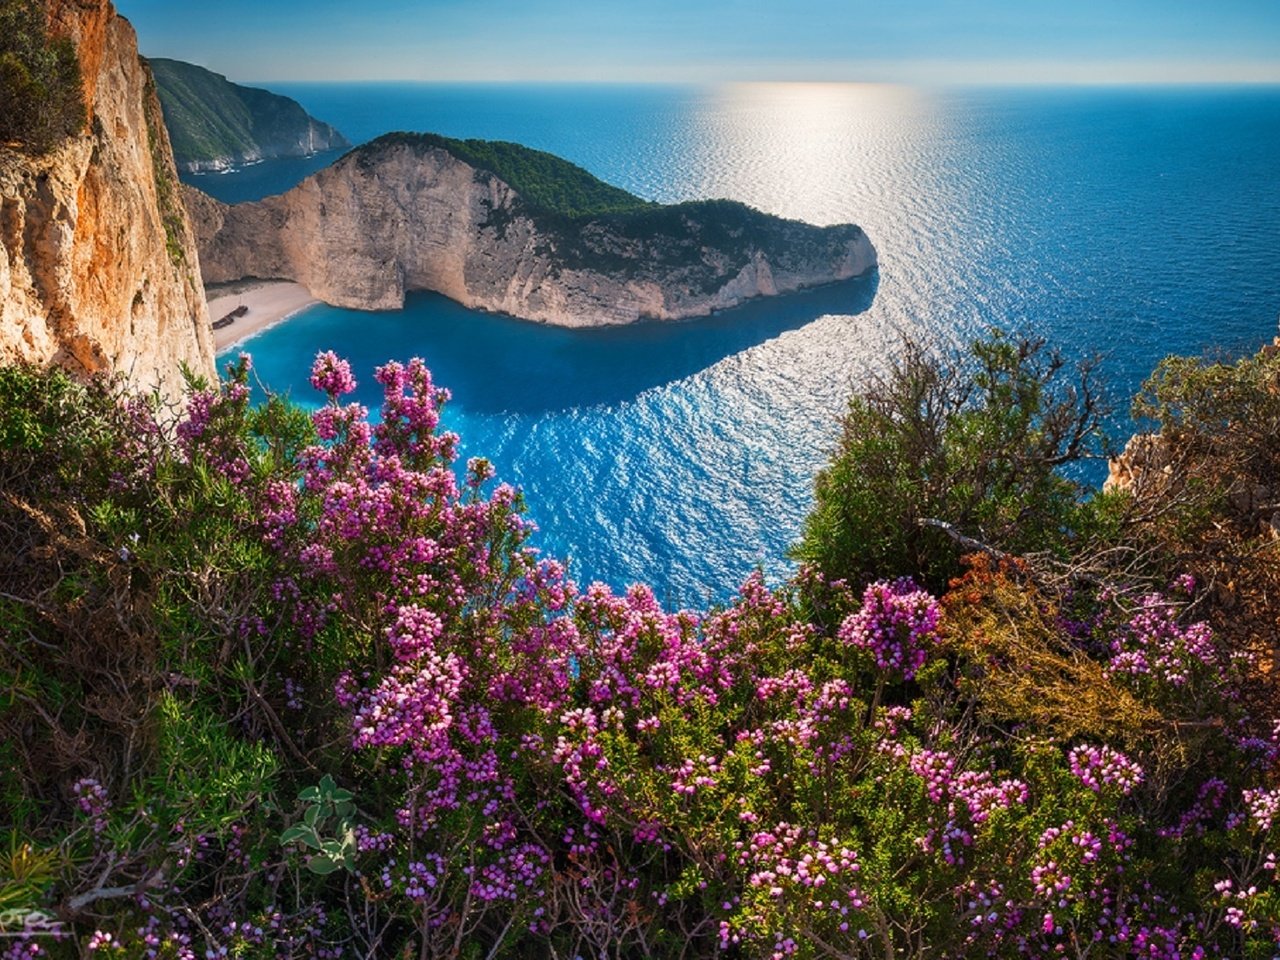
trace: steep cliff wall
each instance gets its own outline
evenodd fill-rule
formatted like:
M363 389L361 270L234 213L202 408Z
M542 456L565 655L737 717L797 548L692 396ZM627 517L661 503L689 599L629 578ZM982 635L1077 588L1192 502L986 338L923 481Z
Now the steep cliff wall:
M260 89L233 84L224 77L196 65L157 57L150 60L178 167L192 172L222 170L264 159L309 156L319 152L350 147L350 143L333 127L310 116L295 100Z
M44 156L32 156L0 146L0 362L26 361L62 365L83 373L122 371L143 388L159 387L170 398L179 395L181 363L208 375L214 371L211 331L201 285L197 249L179 196L177 175L150 74L138 56L135 32L107 0L54 0L48 4L51 32L75 41L81 65L89 118L85 131Z
M354 151L284 195L228 207L187 187L185 197L196 228L206 283L254 277L296 280L329 304L362 309L398 309L409 290L437 291L467 306L564 326L587 326L700 316L758 296L769 296L860 275L875 267L876 253L863 231L853 224L822 228L769 216L738 203L720 201L664 206L649 204L602 183L563 160L507 144L461 143L430 136L392 135ZM462 158L497 155L531 195L564 198L558 210L545 201L533 202L496 173Z

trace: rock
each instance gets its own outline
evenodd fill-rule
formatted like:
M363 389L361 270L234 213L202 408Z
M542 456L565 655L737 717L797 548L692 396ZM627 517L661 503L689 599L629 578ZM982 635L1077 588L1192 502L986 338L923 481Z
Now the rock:
M350 153L283 195L229 207L188 187L184 195L196 229L207 284L253 277L296 280L331 305L368 310L400 308L408 290L436 291L469 307L562 326L593 326L702 316L756 297L777 295L864 274L876 267L875 249L857 225L818 227L773 217L728 200L665 206L647 203L599 181L563 160L513 145L450 141L430 135L390 135ZM540 173L615 206L602 213L568 214L529 199L496 172L466 161L466 148L481 154L492 148L516 162L532 156Z
M1168 445L1160 435L1149 433L1140 433L1131 437L1121 454L1109 462L1109 475L1103 486L1104 491L1115 491L1136 492L1147 489L1155 482L1168 483L1172 476L1172 467Z
M85 131L42 157L0 147L0 362L59 364L84 374L125 371L139 388L158 388L171 400L181 396L181 363L201 374L214 374L213 349L194 239L179 198L177 175L149 72L138 56L135 32L107 0L55 0L47 5L52 33L73 39L80 59L89 118Z

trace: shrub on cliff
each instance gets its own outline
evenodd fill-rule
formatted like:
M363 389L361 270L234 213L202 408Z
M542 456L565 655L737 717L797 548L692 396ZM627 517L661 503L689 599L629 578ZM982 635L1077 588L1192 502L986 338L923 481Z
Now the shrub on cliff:
M1145 383L1134 405L1134 416L1156 422L1169 471L1178 477L1181 491L1191 484L1198 488L1204 501L1224 509L1249 528L1260 519L1270 520L1269 513L1280 509L1280 386L1280 346L1269 345L1257 354L1231 362L1209 362L1193 357L1167 357Z
M1205 586L1205 612L1220 633L1230 635L1235 645L1273 661L1272 678L1280 655L1276 634L1276 597L1280 595L1280 346L1271 344L1254 355L1230 362L1181 357L1166 358L1145 384L1134 405L1134 415L1155 422L1156 432L1144 440L1149 460L1130 477L1138 509L1128 537L1164 561L1165 567L1192 571ZM1275 695L1275 683L1253 685L1249 694L1264 702Z
M15 142L31 152L43 153L82 130L86 117L79 62L73 44L65 38L53 39L47 33L44 4L36 0L0 0L0 143Z
M1091 366L1082 366L1073 383L1060 355L1046 349L1043 340L1015 339L996 332L972 345L968 357L944 360L909 342L889 372L851 398L835 453L815 482L815 504L794 555L830 577L860 582L883 575L917 575L939 588L959 571L960 549L939 526L920 526L924 519L943 521L961 534L1003 550L1018 553L1061 550L1076 524L1081 488L1059 472L1062 467L1098 451L1103 410Z

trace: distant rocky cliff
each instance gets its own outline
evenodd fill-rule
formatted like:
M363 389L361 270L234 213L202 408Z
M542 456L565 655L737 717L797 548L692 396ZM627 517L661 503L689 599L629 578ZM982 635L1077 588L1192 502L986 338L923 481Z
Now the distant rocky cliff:
M195 244L179 197L177 176L149 71L139 59L134 31L107 0L52 0L47 4L52 34L73 39L80 61L89 120L84 131L41 157L0 146L0 362L24 361L60 364L82 373L124 371L141 387L158 387L171 397L181 392L180 363L200 373L213 374L213 351Z
M345 137L331 126L310 116L295 100L268 91L232 83L223 76L193 64L167 59L150 59L179 169L194 172L221 170L266 159L305 156L351 146Z
M774 295L864 274L876 265L876 253L862 229L851 224L821 228L770 216L738 203L719 200L664 206L644 202L553 156L510 144L449 140L437 136L394 134L357 149L286 194L230 207L187 187L185 195L196 228L206 283L251 277L295 279L329 304L360 309L399 308L407 290L434 290L470 307L558 325L583 326L688 318L735 305L753 297Z

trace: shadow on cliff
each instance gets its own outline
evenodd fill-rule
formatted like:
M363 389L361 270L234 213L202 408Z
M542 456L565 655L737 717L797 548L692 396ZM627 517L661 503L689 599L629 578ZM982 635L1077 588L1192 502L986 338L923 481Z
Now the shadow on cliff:
M403 311L374 314L321 306L244 344L265 383L300 400L317 400L305 379L316 350L332 349L349 358L361 384L356 399L376 409L380 398L371 371L386 360L423 356L437 383L451 389L456 404L479 414L529 414L626 402L646 390L686 378L724 359L823 316L860 314L871 307L879 280L873 275L781 297L763 299L698 320L576 330L553 327L472 311L436 294L411 294Z

